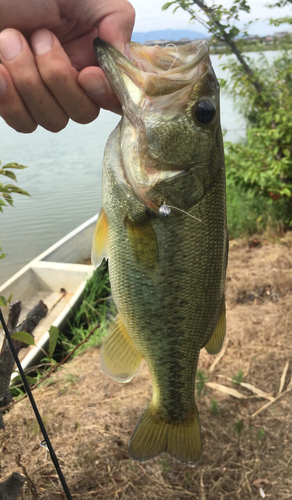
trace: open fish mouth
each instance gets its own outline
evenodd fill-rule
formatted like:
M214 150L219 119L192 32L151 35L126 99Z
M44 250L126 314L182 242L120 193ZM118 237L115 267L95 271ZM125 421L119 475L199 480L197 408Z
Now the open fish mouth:
M105 73L122 106L123 114L121 129L121 160L124 182L149 211L160 216L168 215L170 211L164 204L171 182L197 165L205 165L209 160L209 156L206 152L211 151L214 133L214 126L219 123L219 86L210 61L208 43L204 41L196 41L183 46L177 46L171 43L164 48L156 46L150 47L131 42L127 51L129 58L119 52L116 48L97 38L94 42L94 47L99 64ZM205 106L204 112L211 108L213 123L205 122L197 123L196 107L202 98ZM205 151L200 155L203 140L206 144Z
M160 99L164 96L178 92L178 103L173 102L173 95L170 102L172 106L179 104L183 106L189 98L190 85L193 86L195 81L203 78L210 66L208 43L204 40L196 41L184 46L178 46L171 44L163 48L158 46L147 47L133 42L129 43L128 58L110 45L97 38L94 42L94 47L99 64L104 71L125 112L128 116L132 114L132 108L137 106L141 109L147 109L158 108L154 98L159 97L159 110L169 107L169 100Z

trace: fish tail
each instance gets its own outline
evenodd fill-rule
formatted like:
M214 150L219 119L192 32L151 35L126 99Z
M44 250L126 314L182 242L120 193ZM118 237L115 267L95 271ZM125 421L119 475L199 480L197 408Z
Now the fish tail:
M188 422L176 423L170 423L160 419L155 411L154 405L150 404L143 414L129 442L129 454L132 459L141 462L147 461L163 453L167 453L176 460L193 467L197 464L201 456L202 447L200 426L198 413L196 408Z

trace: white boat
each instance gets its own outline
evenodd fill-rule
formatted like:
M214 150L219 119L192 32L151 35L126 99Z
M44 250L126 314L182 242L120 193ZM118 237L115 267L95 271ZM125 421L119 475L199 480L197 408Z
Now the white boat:
M24 370L35 364L43 354L41 350L46 348L49 340L48 330L52 325L62 329L80 302L86 282L93 272L94 268L90 260L92 240L98 214L75 229L25 266L0 287L0 295L7 299L11 294L13 301L19 300L23 303L19 322L24 320L29 310L41 300L48 306L48 312L45 318L41 320L33 332L36 345L22 350L19 354ZM9 313L3 307L3 314L6 320ZM3 333L0 342L1 347L4 338Z

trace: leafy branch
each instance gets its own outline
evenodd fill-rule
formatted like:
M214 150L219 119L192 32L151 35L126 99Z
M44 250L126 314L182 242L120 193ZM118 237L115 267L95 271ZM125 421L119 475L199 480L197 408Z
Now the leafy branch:
M26 191L13 184L4 184L0 182L0 211L3 212L3 207L8 206L13 206L13 201L12 194L16 193L28 196L30 194ZM18 170L22 170L28 167L15 163L8 163L0 168L0 174L16 182L17 182L17 178L15 174L11 169ZM1 167L1 161L0 164Z
M239 20L240 11L250 12L250 8L246 0L234 0L232 7L229 9L225 8L221 5L214 5L210 7L206 4L204 0L174 0L163 5L162 9L165 10L171 6L176 4L175 10L180 7L191 15L191 20L196 20L201 24L218 40L226 44L235 55L242 67L244 71L249 78L251 83L255 88L260 96L264 88L258 78L240 51L235 40L240 31L232 22L233 18L235 21ZM194 8L196 6L207 16L207 20L202 19ZM243 35L247 35L246 31ZM267 108L267 103L264 104Z

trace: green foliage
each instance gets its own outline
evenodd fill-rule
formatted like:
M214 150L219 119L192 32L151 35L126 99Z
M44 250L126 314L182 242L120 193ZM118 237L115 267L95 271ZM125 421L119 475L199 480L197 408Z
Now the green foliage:
M3 208L9 206L13 206L13 201L12 194L16 194L15 193L24 195L29 196L29 193L13 184L4 184L0 182L0 212L3 212ZM24 166L16 163L9 163L1 167L1 160L0 163L0 174L16 182L17 182L16 176L12 169L16 170L20 170L28 168ZM0 260L3 259L6 255L2 250L0 245Z
M226 199L227 203L227 212L228 230L230 239L241 237L263 232L267 230L277 232L282 232L284 225L282 211L282 207L279 202L275 203L271 198L265 198L261 196L256 196L252 190L245 190L238 185L227 181Z
M231 78L227 86L235 99L240 99L241 109L247 120L247 135L246 140L239 144L226 143L226 163L227 185L236 185L248 192L252 192L255 196L264 198L269 201L270 205L275 205L274 213L281 218L286 226L291 226L292 212L292 78L292 52L285 52L273 64L269 64L263 54L253 71L261 75L262 84L265 89L259 98L253 86L250 85L249 80L237 63L232 62L227 66L231 72Z
M17 375L13 380L10 386L10 390L12 395L17 398L23 396L25 393L23 384L22 379L18 372L17 373L16 371ZM42 377L43 375L42 373L39 369L35 374L34 376L29 376L31 375L26 374L26 378L28 382L31 386L35 385Z
M58 328L54 326L51 326L49 330L49 347L47 356L50 360L51 359L55 350L56 345L58 340L59 332Z
M210 412L214 415L218 415L220 410L219 405L219 404L216 399L211 399L210 408Z
M284 16L286 17L276 19L272 18L269 20L271 25L278 26L282 24L292 24L292 17L290 16ZM292 0L281 0L267 5L267 6L272 9L272 8L277 7L284 7L290 5L292 5Z
M1 307L5 307L9 305L8 304L11 302L13 295L12 297L12 293L8 298L7 300L4 296L0 296L0 305Z
M234 0L230 8L226 8L221 4L209 6L207 4L204 0L174 0L163 5L162 10L165 10L171 7L174 7L173 13L179 8L181 8L189 13L191 21L196 21L203 25L208 31L209 34L221 41L231 44L240 32L235 23L240 19L240 12L242 11L248 13L250 12L250 6L246 0ZM248 22L244 30L243 35L247 35L246 29L252 22Z
M243 427L244 424L242 419L238 419L235 424L235 432L237 433L238 437L240 437L242 433Z
M234 0L229 9L220 4L209 4L208 0L175 0L164 5L163 10L173 6L184 9L190 14L191 20L200 22L207 28L209 33L222 42L235 54L236 58L230 58L224 69L228 69L230 74L229 80L222 82L221 86L228 90L238 104L247 122L247 139L239 144L226 143L226 159L227 191L236 188L246 194L249 201L257 203L255 198L265 200L265 205L269 207L269 212L284 224L285 228L292 227L292 55L291 51L286 51L270 65L263 53L259 61L254 63L240 52L241 41L236 38L240 33L236 22L240 20L240 13L250 11L249 1L243 0ZM292 17L287 17L270 20L271 24L278 26L285 22L292 23ZM272 3L270 7L292 5L292 0L280 0ZM265 217L263 212L253 219L256 224ZM242 38L247 34L247 25L241 32Z
M11 195L15 193L24 195L29 196L29 194L24 190L18 187L13 184L6 184L0 183L0 211L3 212L3 207L8 206L13 206L13 199ZM0 168L0 175L7 177L12 180L17 182L16 174L10 169L15 169L20 170L28 168L22 165L14 163L10 163L5 165ZM1 161L0 164L1 167Z
M161 468L161 470L163 473L167 473L167 472L171 471L171 468L168 462L168 458L166 455L163 459L158 462Z
M34 337L30 334L26 332L16 332L11 334L12 339L17 340L26 344L35 346L36 345L35 342Z
M257 434L256 438L258 442L260 442L264 440L265 438L266 440L266 434L264 429L262 428L261 427L257 433Z
M0 247L0 260L4 258L4 257L7 255L3 253L1 246Z
M199 369L198 371L197 369L196 380L196 386L198 397L205 393L206 389L206 382L208 381L208 377L203 369Z
M240 384L242 382L244 374L242 369L240 369L237 375L236 375L232 378L232 382L235 384Z
M99 324L99 327L90 338L88 342L79 348L75 355L78 355L86 349L93 346L101 345L103 337L107 334L109 325L113 320L116 315L116 309L110 294L111 294L107 264L104 261L88 281L85 288L82 302L78 310L75 312L73 321L69 322L66 330L60 333L54 357L56 359L61 359L77 345L84 340L90 330Z

